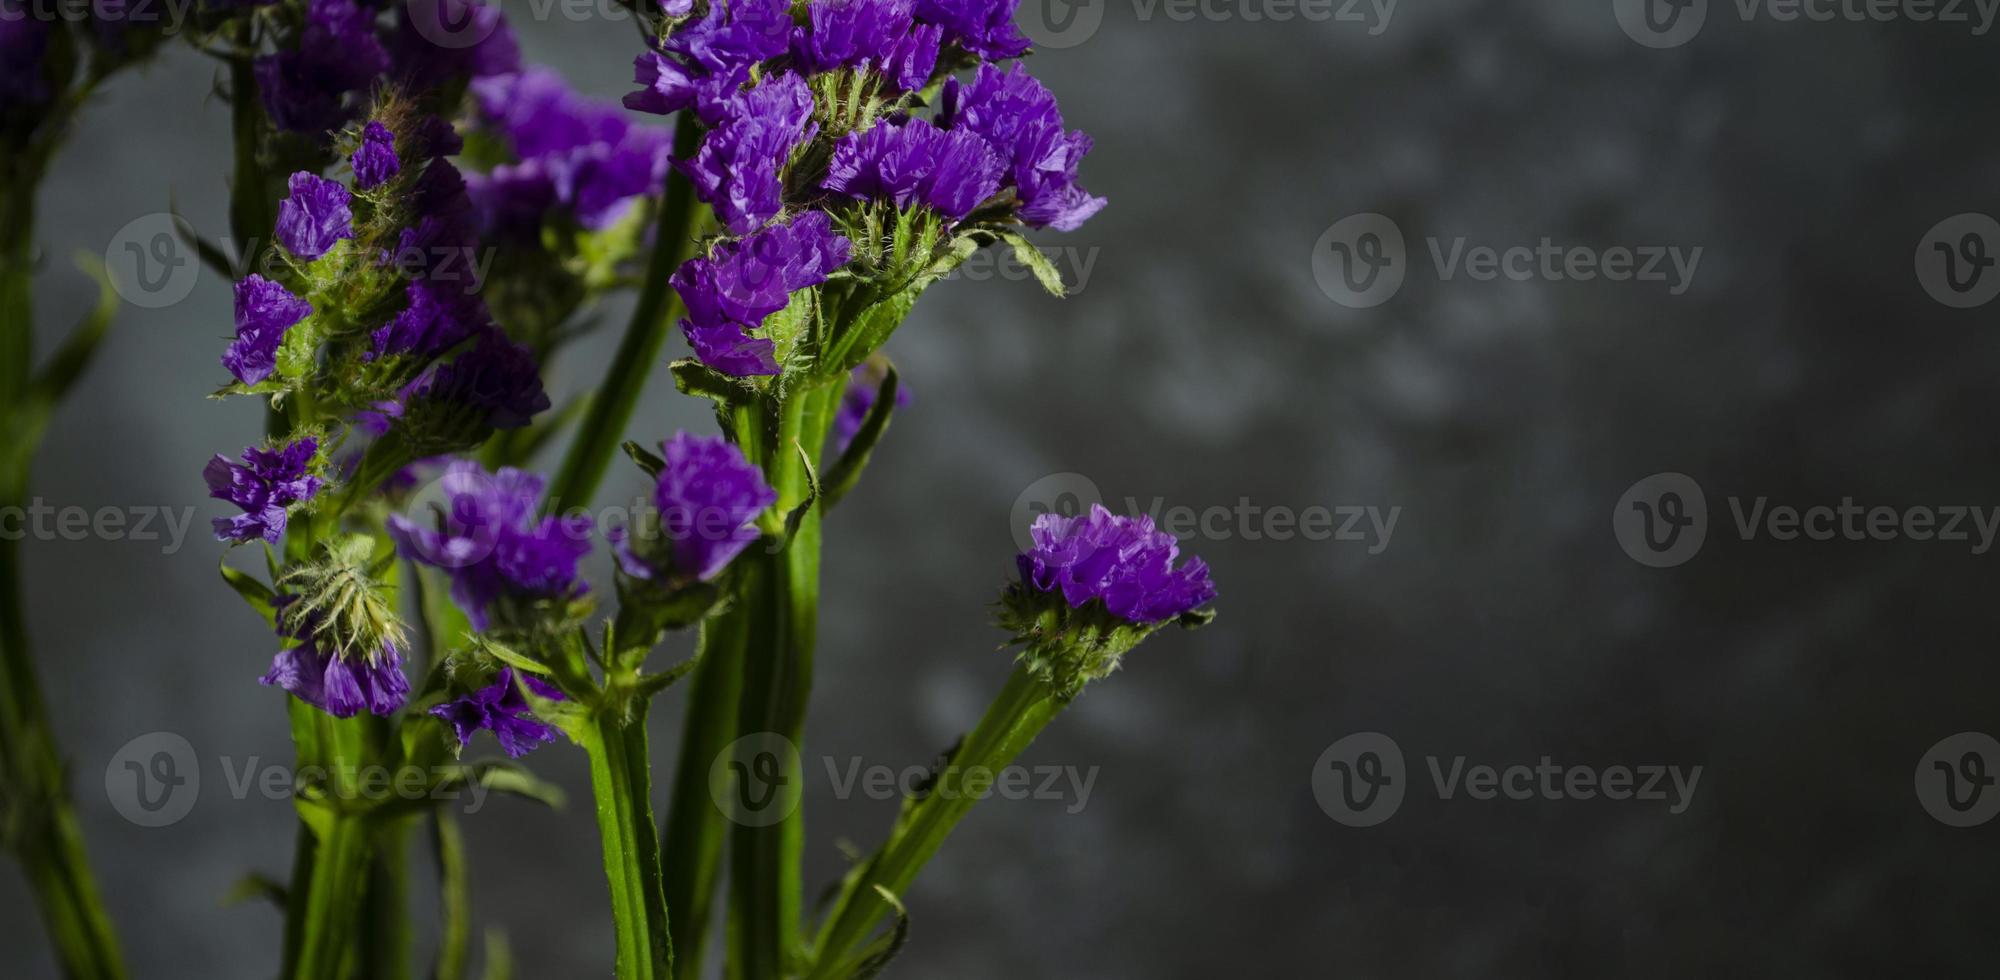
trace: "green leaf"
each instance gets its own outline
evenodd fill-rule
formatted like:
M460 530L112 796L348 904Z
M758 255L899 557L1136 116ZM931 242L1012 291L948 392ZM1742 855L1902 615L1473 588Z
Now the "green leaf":
M724 408L746 403L755 391L741 382L709 367L690 357L670 363L670 371L677 389L685 395L708 398Z
M633 460L650 478L657 479L667 466L664 459L646 449L635 441L626 441L621 447L627 456Z
M896 916L896 924L891 934L878 941L848 976L849 980L870 980L880 974L903 950L909 939L910 919L906 908L896 895L880 885L875 885L874 889L883 900L891 906Z
M787 515L785 526L785 539L788 543L793 538L811 510L818 502L821 496L821 488L815 467L810 456L802 445L795 443L795 447L801 459L807 483L807 497Z
M1210 625L1215 619L1217 615L1215 611L1206 609L1191 610L1183 615L1176 621L1180 627L1187 630L1196 630Z
M851 442L829 473L825 487L825 503L829 508L838 504L858 483L876 447L887 430L894 412L899 385L899 377L893 365L888 365L871 409Z
M699 666L700 660L698 656L684 661L663 672L647 675L641 678L636 688L639 697L650 699L690 674Z
M230 567L226 561L219 566L223 580L275 630L277 626L276 596L271 588L248 573Z
M178 235L184 243L193 248L204 265L227 281L233 281L240 278L237 272L240 263L220 246L201 237L192 224L179 213L177 205L170 196L169 212Z
M1001 239L1011 247L1016 258L1031 270L1044 288L1054 297L1063 298L1068 294L1060 273L1049 260L1046 255L1023 236L1016 232L999 232Z
M260 899L266 900L282 910L286 907L288 899L288 888L285 883L266 875L251 873L238 880L224 897L221 904L225 907L232 907Z
M52 407L64 398L92 361L120 305L118 296L100 260L91 254L79 252L76 257L77 266L99 284L99 298L96 306L81 321L34 382L35 398Z

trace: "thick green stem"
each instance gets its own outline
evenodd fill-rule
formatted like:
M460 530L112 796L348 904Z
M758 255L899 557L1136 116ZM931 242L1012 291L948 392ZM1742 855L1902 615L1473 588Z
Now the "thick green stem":
M698 207L691 184L677 173L669 177L656 228L651 257L637 305L619 347L554 481L545 506L552 513L567 507L587 507L624 438L624 434L649 376L654 372L681 301L668 282L673 274L691 255ZM679 159L691 158L699 143L699 127L685 112L677 118L674 154Z
M441 929L433 980L462 980L466 977L470 946L470 894L465 861L463 834L455 814L440 808L432 811L429 817L438 876Z
M378 822L364 901L363 932L365 975L374 980L408 980L412 975L414 941L408 895L408 854L411 835L421 817L400 817Z
M354 953L353 934L370 868L370 829L364 817L345 813L332 815L310 852L310 877L303 892L291 891L289 908L296 908L302 928L297 931L299 947L287 958L286 980L344 980L349 959Z
M646 706L642 700L634 705L633 717L621 720L613 711L600 711L583 732L582 743L589 755L595 803L616 928L616 976L622 980L665 980L673 974L670 928L662 881L658 839L650 802L650 771L645 723Z
M783 551L756 556L755 589L743 600L764 622L746 648L738 736L775 734L800 747L812 683L818 607L821 533L820 508L815 504L806 512ZM794 805L782 819L769 825L737 827L732 840L732 969L745 980L782 980L803 957L804 938L800 928L804 828L802 808ZM778 512L787 515L813 495L811 467L816 467L841 391L839 384L792 392L775 406L768 406L770 439L759 460L779 497ZM801 754L795 751L785 758L791 768L779 777L795 792L802 785Z
M711 798L709 775L712 764L734 739L742 684L742 658L752 613L742 601L702 625L696 671L689 682L688 705L665 835L665 883L667 902L673 913L672 931L676 976L682 980L699 980L712 918L712 910L728 828L726 816Z
M878 887L900 897L978 799L989 793L998 772L1013 762L1064 707L1051 688L1018 666L1004 689L937 778L930 794L903 818L877 855L848 879L841 896L816 945L816 962L810 980L834 980L850 974L856 953L893 909L876 891Z

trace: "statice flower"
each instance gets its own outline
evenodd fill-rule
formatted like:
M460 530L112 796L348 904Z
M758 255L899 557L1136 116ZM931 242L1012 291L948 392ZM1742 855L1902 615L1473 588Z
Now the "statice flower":
M873 69L903 91L917 91L927 84L936 67L944 34L941 26L916 24L913 18L914 0L816 0L808 9L809 26L796 27L792 42L793 60L803 72L814 74L845 68Z
M1004 163L985 138L967 130L942 130L919 118L900 122L884 122L868 130L847 135L837 144L822 188L852 197L888 200L900 207L923 204L955 221L963 219L1000 189Z
M750 464L738 448L720 436L702 437L683 432L663 444L665 466L658 476L654 495L662 541L635 543L621 540L617 553L621 568L632 577L649 581L710 581L761 536L753 521L779 499L758 468Z
M460 432L489 428L503 430L525 428L536 415L551 408L533 353L508 339L498 328L488 325L470 349L451 360L431 366L404 391L400 411L417 428L447 429ZM441 417L465 420L463 424L429 425L427 421Z
M835 418L832 434L832 444L836 455L845 453L875 407L884 378L880 371L871 365L864 363L854 369ZM895 408L899 410L911 404L913 397L909 388L899 381L894 402Z
M244 385L256 385L275 372L277 353L288 329L313 313L313 307L280 284L252 273L234 286L236 338L222 357L222 364Z
M369 655L344 655L324 649L326 645L306 630L298 645L278 652L260 683L287 691L298 699L336 717L349 718L364 710L379 716L391 716L407 701L410 685L402 670L403 654L397 645L386 643Z
M396 153L394 135L382 122L370 120L364 128L360 142L351 159L356 189L368 190L379 186L398 175L401 170L401 163Z
M1105 206L1105 199L1089 195L1076 182L1081 161L1093 146L1088 134L1067 131L1055 97L1019 63L1007 71L983 64L969 86L954 78L945 82L938 124L947 129L972 131L988 141L1009 167L1009 183L1020 197L1020 217L1031 226L1073 231Z
M431 0L427 3L403 3L392 54L397 73L411 90L422 91L436 88L455 78L475 79L520 71L521 59L518 41L499 6L472 0Z
M232 503L246 512L235 517L214 519L213 526L218 540L240 543L261 539L276 544L287 527L290 507L311 500L324 484L309 468L319 448L317 439L306 437L278 449L246 449L239 464L217 454L203 470L211 497Z
M1037 592L1059 594L1070 607L1079 609L1099 601L1114 615L1133 624L1148 625L1175 619L1204 605L1217 595L1206 564L1197 557L1176 568L1180 548L1172 535L1156 530L1150 516L1117 517L1100 505L1094 505L1088 515L1070 517L1048 512L1037 519L1031 530L1033 548L1017 559L1022 583Z
M447 502L430 527L399 515L389 518L390 535L406 558L447 571L453 582L452 596L478 630L492 626L501 602L567 601L583 595L589 588L579 577L577 564L590 551L592 522L585 516L537 518L537 510L545 487L541 476L507 467L490 474L472 461L456 461L449 466L439 481Z
M50 92L44 73L44 64L49 32L48 22L31 14L15 0L4 0L0 5L0 117L18 106L30 107L39 105L48 99Z
M807 212L786 223L775 224L746 238L724 242L708 257L689 260L670 280L689 312L680 325L699 359L713 369L738 377L778 374L773 341L748 335L772 314L784 309L793 293L823 283L831 273L846 264L851 254L851 242L833 232L829 217L822 212Z
M663 128L634 126L616 106L587 99L573 92L556 71L533 67L524 72L483 79L473 84L473 93L489 126L508 140L520 162L496 168L492 176L476 183L474 192L489 228L531 228L551 202L566 205L586 228L598 231L619 221L638 197L658 192L668 172L672 138Z
M640 54L635 63L635 82L643 88L623 99L627 109L664 115L692 107L703 122L711 127L722 121L727 105L750 78L753 66L783 55L787 50L793 27L787 0L711 0L705 17L681 23L656 49Z
M375 33L375 12L350 0L311 0L296 47L257 58L255 65L258 89L268 114L279 128L294 132L317 134L339 127L348 117L345 96L365 90L391 65L388 53Z
M698 198L712 206L725 228L735 234L748 234L775 218L784 208L782 173L795 150L812 139L819 130L813 120L814 102L810 87L796 73L786 72L762 82L729 104L726 118L708 134L694 159L673 161L694 185Z
M917 17L926 23L942 26L949 40L986 59L1001 60L1020 57L1031 47L1031 41L1020 32L1013 20L1020 0L916 0L915 10Z
M301 170L289 178L289 195L279 206L276 225L276 238L290 254L303 261L316 260L332 249L338 241L352 238L354 234L350 192L341 183Z
M373 350L370 358L410 354L428 357L442 354L470 337L487 322L477 301L469 301L464 293L440 289L428 280L417 280L406 285L407 306L387 323L372 333Z
M555 727L538 719L518 683L512 668L503 666L492 683L457 699L434 706L428 713L451 726L462 750L479 730L492 731L509 757L519 758L540 745L554 741L558 734ZM520 679L536 696L557 701L566 700L561 692L531 674L521 673Z

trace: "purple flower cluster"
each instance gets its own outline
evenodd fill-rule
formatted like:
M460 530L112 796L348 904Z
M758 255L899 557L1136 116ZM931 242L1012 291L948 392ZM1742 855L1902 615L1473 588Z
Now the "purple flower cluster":
M625 97L623 105L633 110L664 115L692 107L706 125L715 126L723 120L729 103L749 80L754 66L785 54L794 28L786 0L711 0L704 18L680 24L658 47L639 56L635 63L635 81L642 89Z
M350 159L357 190L369 190L380 186L401 173L401 164L396 152L394 135L389 128L379 121L370 120L364 128L360 143Z
M576 567L591 548L592 521L586 516L536 518L545 483L540 476L508 467L491 474L472 461L457 461L448 466L439 483L447 503L433 528L399 515L389 518L389 530L401 553L408 559L445 570L453 580L453 598L478 630L491 626L495 605L504 599L527 601L570 599L588 591Z
M468 181L487 229L532 235L546 210L559 203L569 209L586 229L601 230L623 218L636 198L658 192L668 172L672 138L661 128L632 125L616 106L587 99L573 92L554 70L532 67L524 72L483 78L471 86L486 124L510 143L518 160Z
M312 474L309 467L319 448L318 440L307 437L275 450L251 448L243 452L241 465L217 454L203 470L211 497L232 503L246 512L235 517L214 519L213 526L218 540L241 543L260 539L277 544L287 527L290 507L311 500L323 486L323 480Z
M254 68L260 95L269 117L282 130L316 135L338 127L349 118L346 95L366 90L390 65L389 54L376 34L375 11L350 0L311 0L296 46L257 58Z
M49 31L48 21L29 14L16 0L0 0L0 117L16 106L37 106L49 98L49 88L43 72Z
M798 74L787 72L768 79L729 103L726 115L709 134L693 159L673 161L694 185L698 197L712 206L725 227L734 234L749 234L779 215L784 206L781 174L796 150L815 136L819 128L813 121L814 100L809 87Z
M475 79L520 71L521 59L518 42L498 4L490 5L473 0L424 0L397 5L402 9L394 42L393 59L397 74L408 88L418 91L431 90L454 78Z
M832 445L836 455L844 453L860 430L878 399L883 378L866 363L855 368L834 422L832 434ZM899 410L911 404L913 397L909 388L899 380L894 406Z
M234 286L236 338L222 356L222 363L244 385L256 385L275 372L277 353L289 329L313 313L313 306L281 285L252 273Z
M682 432L663 445L666 466L659 475L654 497L665 542L665 559L661 567L632 551L630 542L621 542L616 554L626 574L644 580L710 581L760 536L754 519L779 499L758 468L749 463L739 449L720 436L702 437Z
M823 186L827 190L853 197L887 200L902 208L920 203L956 221L964 218L999 190L1004 163L984 138L967 130L942 130L919 118L898 122L886 121L870 129L845 136L836 147Z
M874 70L903 92L923 89L935 71L945 33L943 25L915 23L915 0L818 0L808 7L809 26L796 27L792 42L793 59L801 71L816 74L846 68Z
M1020 199L1020 216L1028 225L1072 232L1105 206L1105 199L1089 195L1076 182L1081 161L1092 147L1092 138L1081 132L1068 132L1054 95L1017 63L1008 72L983 64L970 86L953 77L944 84L939 124L946 129L970 131L985 139L1008 165L1010 181Z
M807 212L786 223L774 224L745 238L724 242L705 258L692 259L677 270L671 282L689 312L680 325L700 361L712 368L737 377L776 375L779 371L771 339L748 335L768 317L786 307L792 293L820 284L850 259L852 243L833 232L830 219L824 212Z
M1017 58L1026 53L1032 43L1016 27L1013 19L1020 0L917 0L915 11L920 20L943 27L949 40L984 58L995 60Z
M431 357L444 353L475 334L488 321L481 304L461 291L442 289L428 280L417 280L406 285L407 306L395 317L372 333L373 348L370 358L403 355Z
M1135 624L1150 625L1173 619L1209 603L1217 594L1205 562L1195 557L1176 569L1179 548L1173 536L1156 530L1149 515L1132 518L1116 516L1098 504L1087 515L1068 517L1053 513L1043 514L1032 527L1033 548L1016 559L1023 584L1040 593L1059 593L1068 605L1078 609L1098 600L1114 615Z
M468 745L476 732L483 730L492 731L511 758L520 758L538 746L556 740L558 732L554 727L538 719L516 680L513 668L502 666L492 684L430 709L430 714L450 725L462 748ZM560 701L566 699L560 691L530 674L522 673L519 679L538 697Z
M298 645L278 652L270 669L260 680L263 685L277 687L335 717L349 718L365 710L379 716L390 716L407 701L410 685L402 670L402 651L387 643L375 655L349 659L321 649L306 629Z
M307 262L316 260L332 249L338 241L352 238L354 234L350 191L341 183L301 170L289 178L289 195L279 206L275 232L278 242L294 257Z

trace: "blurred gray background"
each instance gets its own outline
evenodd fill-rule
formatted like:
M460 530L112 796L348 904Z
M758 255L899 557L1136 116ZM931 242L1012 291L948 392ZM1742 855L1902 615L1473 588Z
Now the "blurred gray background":
M1605 0L1408 0L1387 24L1249 20L1235 0L1184 23L1144 0L1105 0L1096 34L1032 62L1096 145L1085 182L1113 204L1080 233L1043 240L1095 264L1079 296L1057 303L1019 280L945 283L889 347L916 392L857 498L830 519L818 693L806 748L814 883L839 873L841 839L872 846L887 828L893 803L835 799L822 760L923 764L972 724L1009 669L986 608L1010 570L1012 517L1024 491L1053 474L1082 473L1110 500L1205 508L1401 507L1389 547L1337 540L1250 540L1228 521L1187 542L1214 565L1223 618L1203 635L1161 635L1077 704L1023 762L1101 768L1089 798L982 804L910 896L915 936L894 977L995 978L1989 975L2000 825L1955 829L1928 814L1912 784L1921 757L1946 735L1997 729L1992 562L1965 542L1741 540L1724 503L2000 506L1998 307L1956 311L1925 293L1912 262L1928 229L1953 214L2000 209L1994 44L1962 24L1750 21L1717 1L1699 38L1665 51L1634 44ZM287 869L295 824L286 802L230 799L221 767L290 759L282 698L257 684L273 641L217 580L200 466L258 438L255 406L209 401L230 319L228 284L209 276L186 303L125 313L101 364L53 427L34 491L59 507L199 506L196 537L170 555L157 542L32 540L26 550L37 651L110 907L141 977L259 978L274 972L281 922L268 906L220 904L240 875ZM44 347L92 296L62 257L105 248L127 221L177 204L210 234L225 227L227 108L209 96L213 66L178 48L93 110L42 193ZM605 975L612 937L580 753L558 745L531 758L573 795L564 813L499 799L468 820L479 924L507 930L524 977ZM1426 256L1430 236L1493 245L1702 246L1702 265L1682 296L1658 282L1442 281ZM1439 798L1423 759L1491 764L1704 766L1692 803ZM130 825L106 801L103 767L130 738L159 730L186 736L203 762L204 795L186 820L162 830ZM1622 552L1610 516L1629 485L1662 470L1690 474L1707 490L1711 524L1700 556L1674 569L1645 568ZM1360 311L1332 302L1312 274L1321 236L1341 217L1383 212L1410 240L1409 281L1390 303ZM1368 730L1393 736L1409 760L1403 807L1378 827L1344 826L1316 801L1311 778L1336 739ZM629 23L549 18L508 2L527 53L608 99L624 93L634 44ZM27 894L14 873L0 874L0 974L54 975ZM710 423L661 378L633 426L636 439ZM615 341L623 305L607 331L554 371L559 394L592 383ZM671 761L682 707L676 693L656 710L656 755Z

